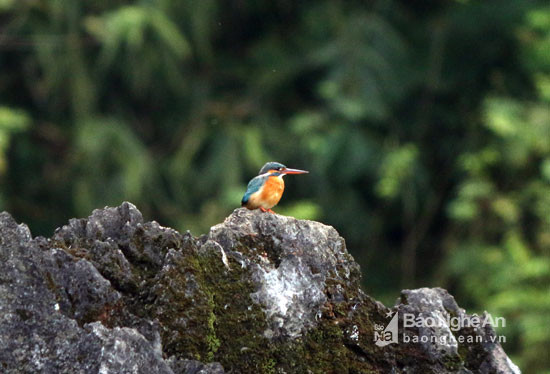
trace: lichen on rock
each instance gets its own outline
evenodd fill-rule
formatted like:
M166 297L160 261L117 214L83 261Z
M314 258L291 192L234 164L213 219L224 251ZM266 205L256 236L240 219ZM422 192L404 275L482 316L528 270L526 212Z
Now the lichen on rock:
M32 237L27 227L16 223L8 213L0 213L0 373L165 373L169 374L282 373L519 373L498 344L488 339L496 333L490 328L453 330L444 326L437 329L399 329L400 334L423 334L427 336L445 336L444 343L374 345L375 326L388 324L388 312L421 314L444 320L450 315L466 316L447 292L441 289L405 290L397 304L391 310L367 295L360 289L360 270L334 228L319 223L238 208L222 223L211 228L209 233L199 238L144 220L139 210L129 202L118 207L95 210L87 219L72 219L49 239ZM483 337L482 343L459 343L459 336Z
M251 295L252 300L261 305L269 323L269 328L264 332L264 336L271 338L283 335L292 338L300 337L303 332L316 325L316 318L321 315L321 308L326 301L324 276L320 274L313 274L309 268L303 264L299 256L282 260L278 267L265 269L259 266L255 273L254 278L259 285L259 289Z

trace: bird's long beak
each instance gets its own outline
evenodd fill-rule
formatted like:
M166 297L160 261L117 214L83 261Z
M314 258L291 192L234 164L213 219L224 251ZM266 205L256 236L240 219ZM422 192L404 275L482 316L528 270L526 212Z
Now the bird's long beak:
M285 174L301 174L308 173L308 171L296 169L292 169L286 168L281 171L281 172Z

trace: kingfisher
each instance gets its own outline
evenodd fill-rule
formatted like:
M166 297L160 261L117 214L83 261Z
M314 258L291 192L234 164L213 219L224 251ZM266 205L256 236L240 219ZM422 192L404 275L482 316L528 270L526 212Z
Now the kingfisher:
M241 201L241 205L251 210L259 208L263 212L275 213L270 209L278 203L282 196L284 189L284 184L283 177L287 174L301 174L308 173L308 171L296 169L291 169L280 163L276 162L267 162L260 170L258 176L254 177L248 184L247 189Z

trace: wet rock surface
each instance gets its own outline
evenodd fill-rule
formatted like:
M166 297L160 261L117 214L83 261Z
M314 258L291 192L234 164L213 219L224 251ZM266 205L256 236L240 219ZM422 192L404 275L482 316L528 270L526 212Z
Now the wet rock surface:
M208 235L198 238L144 220L140 212L129 202L118 207L96 210L86 219L72 219L49 239L33 238L25 224L17 224L8 213L0 213L0 373L170 373L179 374L264 373L519 373L517 367L508 359L490 326L453 328L445 323L436 327L403 327L402 315L429 316L439 321L468 316L444 289L404 290L394 308L387 308L360 290L360 270L345 246L344 241L333 228L319 223L238 208L221 224L212 227ZM392 338L382 334L397 311L399 322L395 324L399 342L391 344L391 340L376 344L375 335ZM430 337L428 342L406 343L401 340L404 335Z

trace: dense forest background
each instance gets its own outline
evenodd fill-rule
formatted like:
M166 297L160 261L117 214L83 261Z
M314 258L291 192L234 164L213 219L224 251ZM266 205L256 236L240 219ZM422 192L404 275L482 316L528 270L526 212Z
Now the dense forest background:
M403 287L440 286L449 289L464 308L507 318L505 349L526 373L550 373L550 107L550 6L547 1L514 0L492 1L336 1L96 0L0 0L0 208L29 224L34 234L49 235L70 218L87 216L93 209L130 200L149 218L198 236L238 207L247 183L267 160L311 171L309 175L286 177L287 189L277 213L322 221L337 228L363 270L365 291L391 305Z

